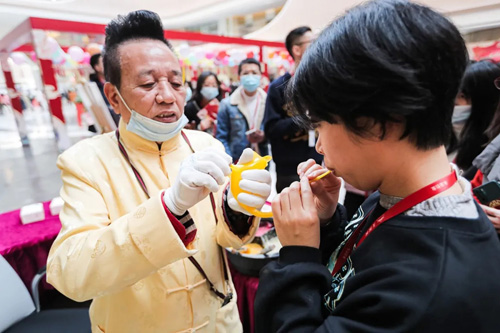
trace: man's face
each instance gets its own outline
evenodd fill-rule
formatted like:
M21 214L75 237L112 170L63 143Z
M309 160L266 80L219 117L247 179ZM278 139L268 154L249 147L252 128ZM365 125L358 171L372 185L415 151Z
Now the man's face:
M307 31L304 35L300 37L300 39L296 41L295 45L293 47L294 57L295 61L300 61L303 55L306 50L314 40L314 35L311 31Z
M249 64L244 64L242 65L241 70L240 77L246 75L261 75L260 67L256 64L248 63Z
M105 75L104 74L103 57L101 55L98 59L98 63L96 64L94 68L97 73L101 75Z
M317 130L319 134L318 140L316 144L316 149L320 154L324 155L324 163L327 168L334 171L335 175L342 178L348 183L361 190L370 190L377 189L380 184L383 167L375 162L380 159L382 141L375 139L368 139L362 138L351 133L341 124L331 124L322 120L318 125Z
M183 113L186 91L182 81L182 74L178 59L170 49L162 41L144 39L127 42L119 47L119 54L121 69L121 87L118 87L123 98L131 109L146 117L160 122L169 123L177 121ZM128 124L131 114L111 87L105 89L114 109L120 113L124 121Z

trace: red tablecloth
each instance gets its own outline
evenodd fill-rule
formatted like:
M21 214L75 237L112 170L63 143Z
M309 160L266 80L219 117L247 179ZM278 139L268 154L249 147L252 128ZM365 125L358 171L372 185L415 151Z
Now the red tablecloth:
M22 224L20 218L20 210L0 214L0 254L7 260L30 290L32 280L40 268L46 265L49 250L54 240L61 228L61 224L58 216L51 216L48 202L44 202L45 216L45 220L25 225Z
M259 278L244 275L238 272L230 266L235 289L237 294L237 303L241 321L243 325L244 332L249 333L254 333L254 302L259 282Z

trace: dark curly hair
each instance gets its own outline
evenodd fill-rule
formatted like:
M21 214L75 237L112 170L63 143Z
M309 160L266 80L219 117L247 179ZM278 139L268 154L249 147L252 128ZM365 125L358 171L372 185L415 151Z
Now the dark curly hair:
M131 40L145 39L149 39L161 41L173 51L172 45L165 39L162 23L158 14L147 10L140 10L128 13L125 17L120 15L109 23L106 27L105 31L106 35L103 56L104 71L106 80L116 86L120 88L121 78L121 67L119 53L119 46Z

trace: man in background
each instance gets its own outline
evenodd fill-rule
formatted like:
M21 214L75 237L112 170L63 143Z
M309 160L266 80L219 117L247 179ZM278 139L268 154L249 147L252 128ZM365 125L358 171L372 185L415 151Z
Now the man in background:
M262 122L264 115L266 99L267 95L260 86L261 80L261 65L255 58L247 58L241 62L238 69L238 73L241 84L234 92L231 96L223 100L220 105L217 118L217 129L216 138L223 143L227 154L232 155L234 162L239 158L245 148L251 147L255 151L262 155L268 154L267 142L262 127Z
M293 182L299 180L296 172L298 164L312 157L317 163L321 163L322 158L314 149L316 136L314 131L307 131L296 124L285 101L285 89L296 68L297 68L305 51L314 39L314 35L309 27L303 26L293 30L287 35L285 43L288 51L295 61L295 67L291 73L287 73L275 80L270 84L265 108L264 127L265 135L270 141L273 159L276 165L277 180L276 187L278 193Z

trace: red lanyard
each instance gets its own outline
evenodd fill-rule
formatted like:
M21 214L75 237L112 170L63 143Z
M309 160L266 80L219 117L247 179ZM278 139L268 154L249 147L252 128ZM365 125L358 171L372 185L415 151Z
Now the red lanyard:
M141 175L140 174L131 162L127 152L125 148L121 142L120 137L119 131L118 128L115 132L119 148L119 149L126 160L132 169L136 178L141 186L147 197L150 198L150 196L144 181ZM185 141L188 145L193 154L194 150L189 140L186 135L182 130L181 134Z
M452 173L430 184L411 194L397 203L374 221L367 231L363 235L355 247L359 247L369 234L370 234L379 226L383 223L422 202L429 199L434 196L445 191L453 186L458 180L456 172L454 170ZM371 212L370 212L352 234L344 246L338 257L331 275L334 276L341 268L343 266L354 249L356 240L357 240Z

